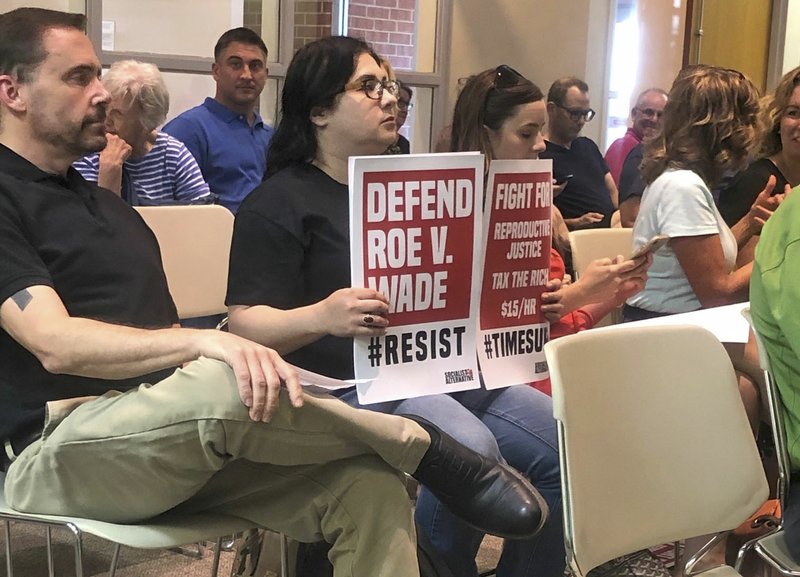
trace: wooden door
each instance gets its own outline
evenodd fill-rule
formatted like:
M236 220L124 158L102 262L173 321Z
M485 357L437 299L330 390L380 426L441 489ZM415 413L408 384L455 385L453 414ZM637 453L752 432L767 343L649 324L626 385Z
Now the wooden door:
M684 59L685 64L707 64L736 69L746 74L763 93L766 84L773 0L689 0L687 7L691 17L687 19L687 29Z

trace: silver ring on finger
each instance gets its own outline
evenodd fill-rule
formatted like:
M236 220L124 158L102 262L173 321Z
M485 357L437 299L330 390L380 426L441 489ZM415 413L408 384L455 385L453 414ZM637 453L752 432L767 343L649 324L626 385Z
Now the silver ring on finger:
M373 316L369 314L365 314L367 315L364 315L362 320L364 325L369 326L373 324L375 320Z

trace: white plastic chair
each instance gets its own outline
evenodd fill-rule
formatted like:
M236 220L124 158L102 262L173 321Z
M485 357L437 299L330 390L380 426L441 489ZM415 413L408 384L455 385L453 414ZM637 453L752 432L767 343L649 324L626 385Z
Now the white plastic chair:
M572 256L572 262L577 280L593 260L601 258L614 258L618 255L629 256L632 251L632 228L610 228L608 229L589 229L573 231L569 233ZM596 322L594 327L600 327L621 322L620 309L617 309Z
M790 483L791 470L783 412L779 391L771 367L768 354L762 338L753 324L748 307L741 312L749 322L757 344L760 366L764 374L771 427L778 465L777 493L781 506L781 510L785 512L786 500ZM785 534L782 529L782 519L776 530L745 544L739 552L739 560L752 548L770 565L783 574L791 576L800 576L800 565L792 558L787 547Z
M736 376L726 351L710 332L696 326L672 326L632 327L588 331L550 341L545 347L553 389L554 414L558 422L568 566L580 577L603 562L653 545L734 529L765 502L769 489L738 390ZM687 564L686 575L694 574L697 560L723 537L717 535ZM739 575L733 568L721 565L702 573L719 577Z
M227 288L228 267L234 217L230 211L220 205L183 205L179 206L136 207L136 209L155 234L159 242L165 272L169 288L178 309L178 316L183 319L217 314L226 312L225 299Z
M572 253L573 267L578 278L593 260L606 257L613 258L618 255L629 256L632 251L632 228L609 228L607 229L589 229L573 231L569 234Z

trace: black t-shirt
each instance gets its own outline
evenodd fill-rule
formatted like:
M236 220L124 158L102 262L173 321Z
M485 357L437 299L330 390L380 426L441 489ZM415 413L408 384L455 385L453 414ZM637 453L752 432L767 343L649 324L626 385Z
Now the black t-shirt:
M572 143L569 149L546 140L546 149L539 157L553 160L553 175L557 182L561 180L567 175L573 175L562 192L554 198L554 202L561 212L564 218L577 218L588 212L597 212L606 216L597 226L610 227L610 217L615 210L604 178L609 169L595 143L586 137L578 137Z
M640 143L631 150L624 161L620 176L619 189L619 203L621 204L630 197L642 197L645 187L642 178L640 168L643 158L643 145Z
M338 183L310 163L285 168L265 181L246 198L236 215L232 244L226 304L231 305L267 305L284 310L310 305L322 300L338 289L351 286L349 234L349 195L347 185ZM285 356L288 361L298 366L336 378L348 379L354 377L352 339L326 336Z
M733 182L719 192L718 207L721 215L728 226L733 226L747 214L758 195L764 188L770 175L776 176L776 185L772 194L782 193L788 183L786 179L774 163L766 157L749 164L751 165L734 178Z
M400 134L396 143L399 149L401 154L410 154L410 143L407 138Z
M50 286L57 292L70 315L143 328L162 328L177 322L177 313L167 288L158 245L154 235L135 211L113 193L86 181L71 167L65 178L45 172L0 144L0 304L24 288L39 285ZM0 330L0 439L31 425L43 416L45 402L52 400L102 394L111 389L125 390L145 382L155 382L167 375L166 371L118 381L52 374L46 371L36 357L16 342L6 331Z

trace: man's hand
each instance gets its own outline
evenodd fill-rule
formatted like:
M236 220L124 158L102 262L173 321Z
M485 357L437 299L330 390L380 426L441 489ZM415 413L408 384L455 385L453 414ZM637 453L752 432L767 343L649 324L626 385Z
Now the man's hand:
M124 140L115 134L107 133L107 145L101 152L99 158L98 185L113 191L118 194L121 194L121 188L122 172L124 163L129 157L132 151L132 147Z
M587 212L579 217L570 219L564 219L570 229L581 228L602 221L604 217L603 213L593 212Z
M225 362L232 368L237 381L240 397L244 405L249 408L250 418L255 421L268 422L278 407L280 390L283 385L287 390L293 407L300 408L303 404L303 391L294 368L286 362L273 350L232 334L214 330L197 330L199 354Z

